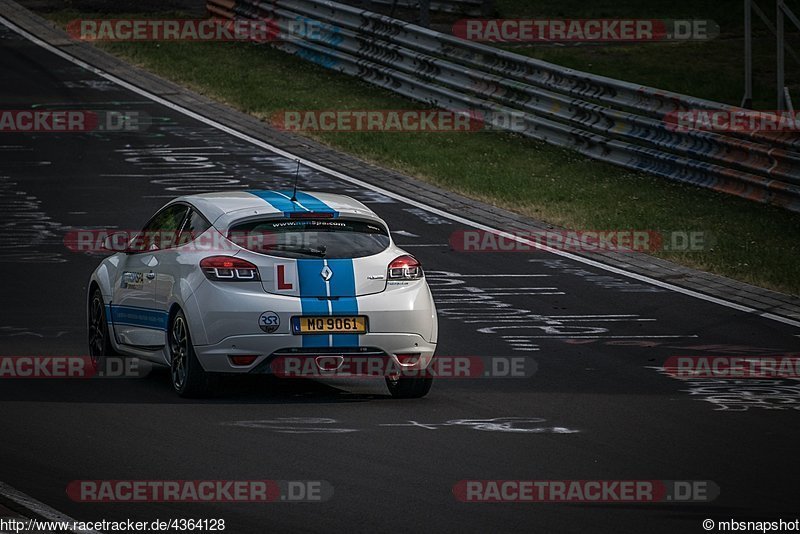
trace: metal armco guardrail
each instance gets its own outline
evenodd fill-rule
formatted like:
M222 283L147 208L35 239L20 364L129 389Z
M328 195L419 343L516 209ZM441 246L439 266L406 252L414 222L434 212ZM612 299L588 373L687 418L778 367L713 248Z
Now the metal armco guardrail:
M475 16L484 16L491 12L492 3L488 0L428 0L430 3L429 7L430 11L435 12ZM423 0L347 0L346 4L367 9L373 9L376 7L385 8L394 8L420 10Z
M572 150L602 161L800 212L800 136L787 133L723 133L700 131L674 131L664 120L670 112L693 110L738 110L731 106L576 71L465 40L343 4L320 0L208 0L208 9L214 16L271 19L291 38L273 44L284 51L429 104L456 111L473 110L491 117L522 114L521 134ZM318 30L299 37L288 25L312 22ZM501 122L493 122L493 127L504 128Z

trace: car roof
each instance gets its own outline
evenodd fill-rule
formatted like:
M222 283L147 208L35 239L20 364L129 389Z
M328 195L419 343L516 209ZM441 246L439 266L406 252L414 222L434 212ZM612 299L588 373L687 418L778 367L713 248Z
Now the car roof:
M362 203L348 196L330 193L297 191L296 202L291 201L292 190L239 190L232 191L196 194L176 198L171 202L185 202L194 206L213 224L222 223L226 226L241 218L262 215L276 215L283 214L288 217L290 213L328 213L333 212L335 216L342 214L381 220L376 214Z

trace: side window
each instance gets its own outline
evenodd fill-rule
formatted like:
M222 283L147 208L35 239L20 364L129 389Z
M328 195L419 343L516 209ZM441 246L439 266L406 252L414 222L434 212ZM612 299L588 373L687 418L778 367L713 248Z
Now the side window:
M193 241L199 237L203 233L211 227L211 224L202 216L196 210L192 209L184 225L179 238L178 246L184 245Z
M177 237L189 208L185 205L181 204L176 204L166 208L159 212L149 221L140 234L136 236L129 246L130 250L134 252L141 252L161 250L177 246Z

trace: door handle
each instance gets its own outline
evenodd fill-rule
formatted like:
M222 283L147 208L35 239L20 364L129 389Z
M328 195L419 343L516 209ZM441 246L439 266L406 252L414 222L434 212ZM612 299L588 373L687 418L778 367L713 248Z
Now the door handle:
M153 280L155 277L156 276L154 272L152 271L150 271L150 272L146 274L147 279L149 280Z

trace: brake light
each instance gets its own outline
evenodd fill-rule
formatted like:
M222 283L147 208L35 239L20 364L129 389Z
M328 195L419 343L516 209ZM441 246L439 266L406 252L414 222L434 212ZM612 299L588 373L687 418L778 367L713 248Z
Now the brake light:
M423 271L421 265L413 256L408 255L404 255L397 258L390 263L388 269L388 279L403 279L407 280L414 279L420 279L423 275Z
M213 281L259 281L260 277L258 269L254 264L242 259L229 256L211 256L200 261L200 266L207 278Z
M285 215L288 214L288 217L294 219L321 219L334 218L337 214L334 212L285 212Z

